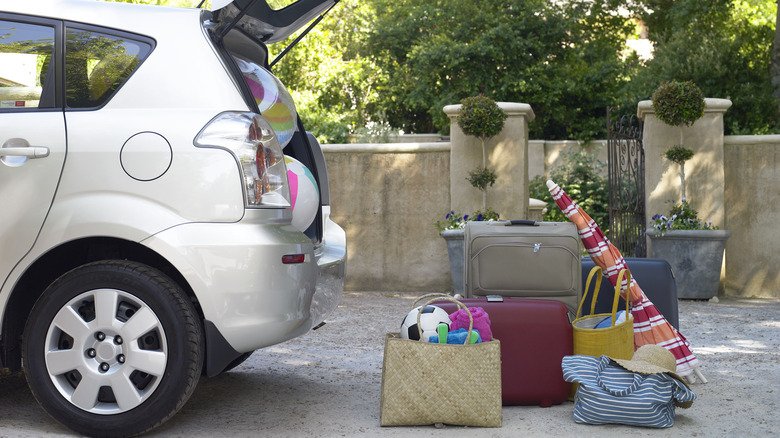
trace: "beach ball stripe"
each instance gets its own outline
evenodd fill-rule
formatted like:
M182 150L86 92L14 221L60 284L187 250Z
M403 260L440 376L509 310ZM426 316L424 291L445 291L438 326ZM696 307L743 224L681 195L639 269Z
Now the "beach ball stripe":
M319 189L315 179L311 171L299 161L289 156L285 156L285 161L290 189L292 210L292 225L297 229L304 232L311 224L315 218L320 206Z

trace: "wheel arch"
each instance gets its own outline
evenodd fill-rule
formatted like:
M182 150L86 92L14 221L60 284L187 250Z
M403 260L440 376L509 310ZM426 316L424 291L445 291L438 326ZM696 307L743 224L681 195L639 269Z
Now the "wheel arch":
M185 291L195 307L202 325L205 320L196 296L190 285L179 271L167 260L147 247L132 241L110 237L90 237L64 243L41 256L26 269L13 288L3 313L2 332L2 365L13 370L21 370L21 339L28 316L38 298L42 295L47 286L59 277L74 268L91 262L114 259L135 261L157 269L167 275Z

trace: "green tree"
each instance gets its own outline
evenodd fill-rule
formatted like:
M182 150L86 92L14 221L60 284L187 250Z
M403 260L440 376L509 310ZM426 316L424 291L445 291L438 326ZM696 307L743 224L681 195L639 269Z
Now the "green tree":
M694 81L708 97L730 98L734 105L725 115L726 134L755 134L780 132L773 74L780 78L780 49L772 46L776 34L777 4L772 0L445 0L342 0L311 33L273 69L293 94L304 122L321 140L340 141L367 125L401 128L407 132L447 132L450 126L442 107L480 93L497 100L530 103L537 117L530 127L531 138L587 140L605 135L604 111L606 106L622 106L622 113L634 113L637 101L650 98L650 93L666 80ZM654 58L644 64L625 49L625 39L638 31L627 9L646 24L655 47ZM125 0L138 3L196 6L198 0ZM277 55L285 43L277 43L268 49Z
M343 0L274 67L273 71L292 93L301 117L307 129L314 133L320 141L335 142L344 142L348 134L353 133L373 121L381 125L386 120L376 104L379 97L376 83L383 73L365 51L366 42L374 21L374 3L357 0ZM297 34L286 41L280 42L269 48L274 57L295 38Z
M623 48L626 37L635 30L629 19L614 13L618 2L603 1L591 2L580 1L554 2L543 0L376 0L377 19L368 43L370 55L386 75L378 85L379 105L393 125L412 131L446 131L450 125L441 108L465 97L482 93L496 100L525 102L531 104L537 117L531 127L531 137L552 139L593 138L604 134L604 108L622 100L625 85L637 63L636 57L624 57Z
M551 179L566 191L571 198L576 201L582 210L588 213L605 233L609 233L609 184L602 171L605 165L593 155L583 150L564 152L564 160L561 166L552 170L549 175L538 175L529 181L529 192L531 197L544 201L547 205L547 211L542 219L546 221L568 222L568 219L556 205L546 185L546 180Z
M726 134L761 134L779 132L780 126L770 73L772 46L775 31L776 3L772 0L645 0L641 3L648 9L639 11L649 29L649 37L655 44L654 58L631 81L637 100L649 98L649 94L662 82L669 80L691 81L696 83L707 97L728 98L734 103L724 118Z

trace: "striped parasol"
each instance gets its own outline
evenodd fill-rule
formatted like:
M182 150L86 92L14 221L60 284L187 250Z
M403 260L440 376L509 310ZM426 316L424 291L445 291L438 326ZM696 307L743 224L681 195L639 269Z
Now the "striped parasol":
M631 311L634 318L634 340L635 348L648 344L656 344L664 347L673 353L677 362L677 373L682 376L690 375L700 363L691 351L689 342L665 318L656 307L645 295L632 275L629 291L631 303ZM599 227L588 214L581 210L577 204L555 182L547 180L547 187L559 208L577 227L580 238L586 250L595 263L601 268L614 287L617 283L620 270L628 268L618 249L614 247ZM620 290L626 290L623 284ZM626 298L623 291L621 295Z

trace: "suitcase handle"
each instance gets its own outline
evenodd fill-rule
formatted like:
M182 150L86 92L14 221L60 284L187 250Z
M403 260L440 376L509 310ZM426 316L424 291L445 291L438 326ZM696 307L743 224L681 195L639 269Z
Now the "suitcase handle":
M537 222L533 220L510 220L506 221L505 226L514 226L518 225L523 226L536 226Z

